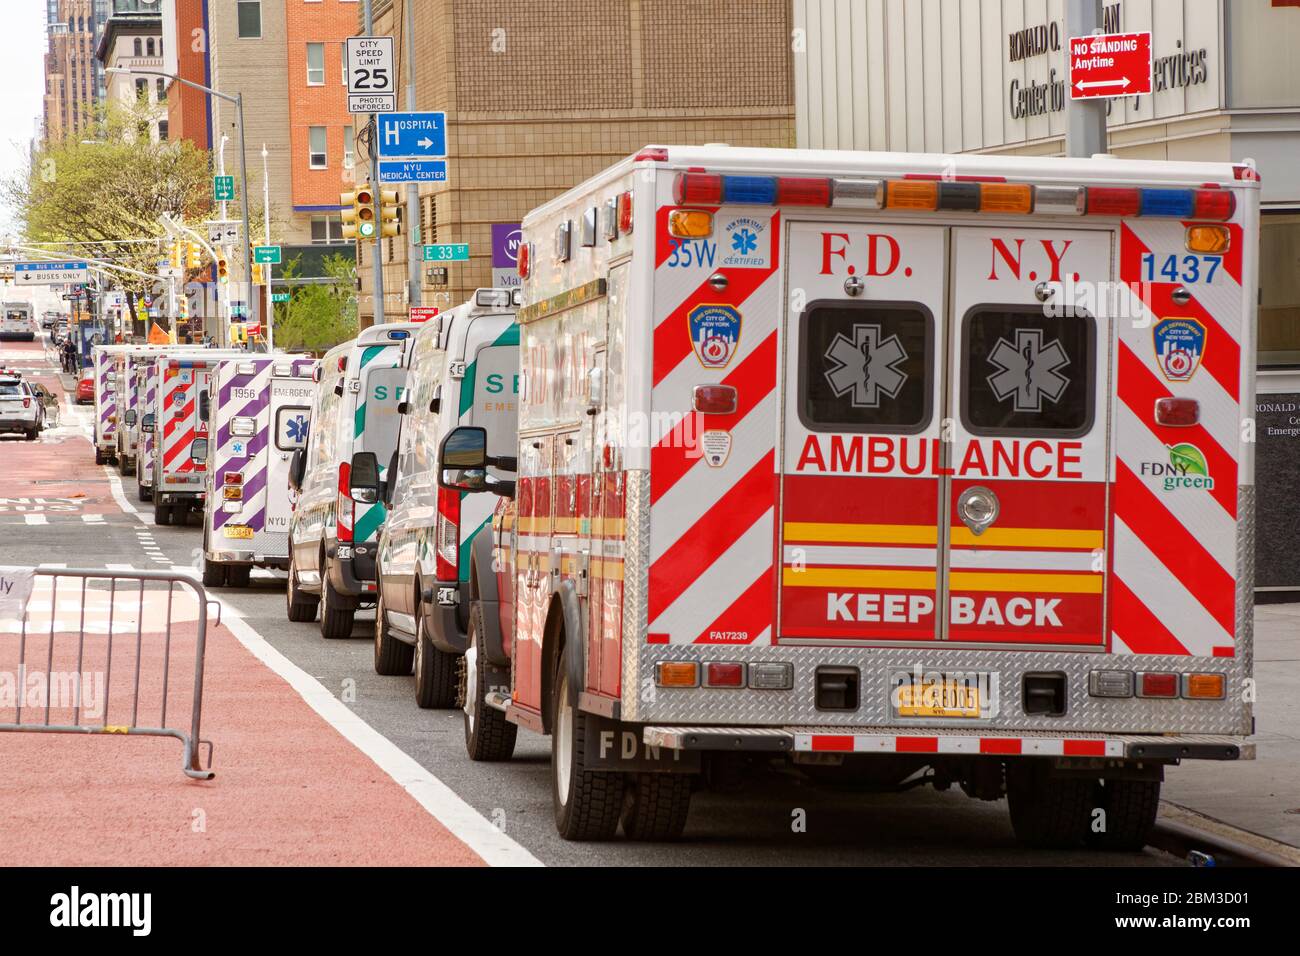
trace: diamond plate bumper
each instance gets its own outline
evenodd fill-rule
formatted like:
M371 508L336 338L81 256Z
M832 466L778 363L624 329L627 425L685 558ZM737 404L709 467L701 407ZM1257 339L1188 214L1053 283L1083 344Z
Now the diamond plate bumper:
M1244 737L1211 735L1140 735L1058 734L1038 732L963 734L950 728L932 731L892 728L861 728L848 732L838 727L795 727L773 728L710 726L646 726L642 738L647 746L678 750L798 752L819 753L902 753L952 755L1094 757L1160 760L1206 759L1211 760L1247 760L1255 758L1255 744Z

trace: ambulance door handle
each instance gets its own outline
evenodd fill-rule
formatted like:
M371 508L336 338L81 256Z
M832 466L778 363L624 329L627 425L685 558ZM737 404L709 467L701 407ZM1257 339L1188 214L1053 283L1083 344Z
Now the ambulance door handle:
M960 519L973 535L979 536L997 520L1000 510L1000 503L996 495L991 489L981 486L972 486L963 491L957 500L957 512Z
M1055 290L1048 286L1047 282L1038 282L1034 289L1035 297L1041 302L1045 302L1054 295Z

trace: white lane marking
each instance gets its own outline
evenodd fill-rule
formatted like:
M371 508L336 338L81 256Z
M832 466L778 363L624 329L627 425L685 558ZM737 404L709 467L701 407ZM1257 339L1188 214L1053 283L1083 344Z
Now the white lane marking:
M96 524L103 523L106 517L102 514L84 514L80 517L84 523L91 524Z
M110 489L114 499L123 512L133 516L142 523L147 523L148 519L128 501L124 493L120 477L106 464L103 468L110 484Z
M44 525L48 524L48 520L45 514L27 514L24 516L26 525Z
M222 622L254 656L289 684L313 710L402 787L455 837L493 866L543 866L541 862L522 846L501 832L449 787L349 709L322 685L262 638L229 602L213 597L222 605Z

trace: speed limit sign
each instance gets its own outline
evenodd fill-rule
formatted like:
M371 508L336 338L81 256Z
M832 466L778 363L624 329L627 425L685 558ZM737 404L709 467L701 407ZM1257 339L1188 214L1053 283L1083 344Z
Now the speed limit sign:
M371 113L394 112L396 108L394 38L390 36L361 36L347 38L346 43L348 109L349 113Z

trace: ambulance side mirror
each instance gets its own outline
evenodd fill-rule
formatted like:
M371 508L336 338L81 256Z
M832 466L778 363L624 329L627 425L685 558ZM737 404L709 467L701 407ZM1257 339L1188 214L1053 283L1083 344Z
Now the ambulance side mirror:
M151 412L145 415L141 424L141 430L145 433L153 433L155 426L155 414Z
M379 502L381 495L381 483L379 475L379 464L375 453L363 451L354 453L351 463L349 482L349 497L357 503L372 504Z
M209 449L208 440L204 438L197 438L192 440L190 451L190 456L193 461L198 462L205 462L208 457L208 453Z
M296 492L301 490L301 486L305 476L306 458L304 449L300 448L294 451L290 464L288 476L289 486Z
M132 409L127 411L125 415L125 424L132 427L136 424L138 416L136 411Z
M205 389L199 393L198 412L200 421L207 422L210 416L210 395Z
M487 443L486 429L474 426L464 426L454 429L445 436L439 450L439 485L445 488L473 493L489 490Z

